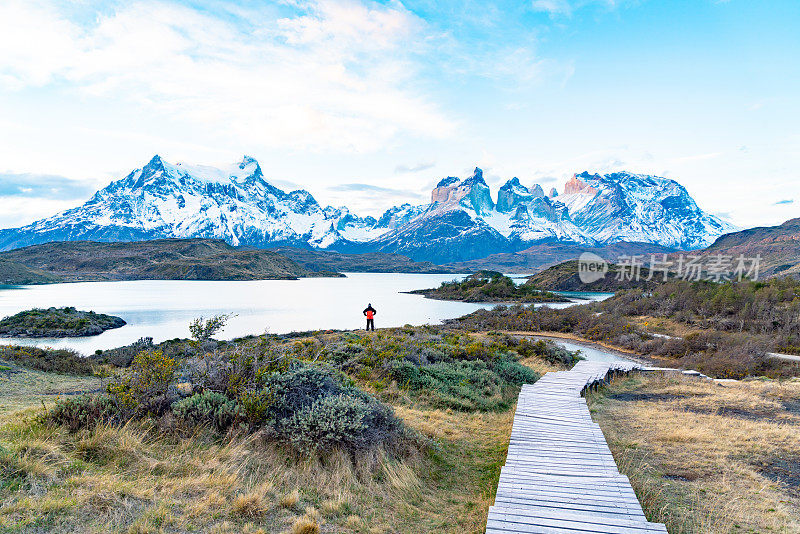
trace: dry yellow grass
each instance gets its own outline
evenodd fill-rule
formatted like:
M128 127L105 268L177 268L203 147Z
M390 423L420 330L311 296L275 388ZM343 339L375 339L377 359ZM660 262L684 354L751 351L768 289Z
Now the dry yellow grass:
M294 490L291 492L286 494L282 497L280 501L280 505L285 508L293 508L297 506L300 499L300 495L298 490Z
M671 533L800 532L800 382L750 381L719 384L711 381L671 376L621 378L604 391L590 398L592 413L603 429L621 472L628 475L649 517L653 520L666 523Z
M252 491L245 494L240 494L235 497L232 504L231 514L240 517L253 517L261 515L266 512L267 508L263 500L262 495L258 492Z
M294 521L291 531L292 534L318 534L320 531L320 527L317 518L312 517L305 515Z
M432 440L436 446L399 459L378 450L355 458L338 451L319 459L299 459L255 436L224 442L203 431L191 436L162 435L154 424L141 423L118 427L103 426L73 434L37 422L42 400L51 403L55 397L46 391L68 392L91 382L48 375L45 391L30 396L0 397L0 532L187 532L292 532L298 517L326 532L443 533L481 533L505 453L513 412L473 414L431 408L402 398L395 407L398 415L410 426ZM11 382L5 391L14 391Z

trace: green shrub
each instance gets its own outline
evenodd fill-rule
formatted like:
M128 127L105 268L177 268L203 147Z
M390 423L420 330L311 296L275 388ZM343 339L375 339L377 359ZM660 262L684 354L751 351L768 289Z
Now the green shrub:
M367 394L355 388L347 377L328 368L297 364L291 369L281 373L275 373L263 378L261 388L257 391L249 391L240 397L242 409L252 429L265 428L272 437L289 445L304 454L328 450L334 447L342 447L352 452L379 444L388 444L399 439L404 432L402 424L393 414L392 410Z
M47 372L85 376L93 374L92 362L81 356L75 351L68 349L58 349L42 348L23 346L8 345L0 347L0 359L31 369Z
M515 348L518 353L524 357L535 356L542 358L551 363L570 367L582 359L580 355L580 351L571 351L549 340L543 340L531 341L522 338Z
M178 420L187 425L209 425L220 431L226 430L242 417L242 411L236 400L229 399L223 394L211 391L205 391L172 403L172 411Z
M107 391L120 410L125 412L131 417L147 415L160 415L166 411L175 399L171 398L170 389L175 379L175 372L179 366L176 359L166 356L160 351L141 351L135 357L129 370L124 374L118 377L107 386Z
M322 450L329 450L334 447L341 447L351 451L365 449L397 437L402 431L402 424L393 414L391 409L365 394L352 392L320 397L288 418L278 422L275 429L296 449L307 454Z
M538 378L538 374L506 356L493 361L475 360L444 362L420 366L407 361L393 362L390 372L391 377L402 387L427 394L433 405L467 411L473 410L488 411L507 409L513 401L521 384L535 382Z
M103 395L98 396L83 395L75 397L60 399L52 409L47 412L46 419L55 424L67 427L71 433L83 428L92 428L101 423L108 423L118 419L119 415L116 404L112 399Z

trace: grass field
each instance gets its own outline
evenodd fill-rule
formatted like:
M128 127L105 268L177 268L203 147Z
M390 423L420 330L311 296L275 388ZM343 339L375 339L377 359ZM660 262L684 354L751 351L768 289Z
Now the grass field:
M121 428L104 426L71 434L62 427L41 423L38 416L60 396L99 389L100 380L29 371L6 364L0 378L0 532L287 532L309 534L317 532L402 533L428 532L481 533L505 455L514 411L469 412L438 409L401 392L388 396L399 418L431 440L431 448L403 459L390 458L379 451L354 456L337 452L315 459L301 459L255 434L222 440L210 432L198 431L190 435L164 434L151 423L134 421ZM533 358L523 360L540 372L556 369L553 364Z
M754 380L721 384L706 380L671 376L634 376L618 380L589 398L592 415L601 426L621 472L628 476L650 520L665 523L671 533L800 532L800 381Z

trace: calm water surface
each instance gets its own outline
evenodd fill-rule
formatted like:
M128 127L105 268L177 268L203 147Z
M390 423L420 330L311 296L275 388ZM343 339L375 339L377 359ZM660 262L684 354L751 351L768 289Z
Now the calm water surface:
M68 306L120 316L129 324L124 327L107 331L100 335L86 338L40 339L16 339L0 338L0 343L33 344L41 346L70 347L87 354L132 343L142 337L153 337L155 342L189 335L188 324L193 318L224 313L235 314L220 337L227 339L266 331L273 333L321 329L350 329L363 327L365 321L361 312L369 302L377 309L376 327L384 327L441 323L445 319L459 317L481 308L490 308L495 305L440 301L402 293L414 289L437 287L441 282L459 278L455 275L356 273L343 278L309 278L296 280L232 281L152 281L96 282L9 287L0 289L0 318L26 309ZM591 299L603 298L604 294L584 294Z
M553 339L553 341L571 351L580 350L583 357L589 361L612 362L627 362L632 361L614 353L601 349L581 344L577 344L559 339Z

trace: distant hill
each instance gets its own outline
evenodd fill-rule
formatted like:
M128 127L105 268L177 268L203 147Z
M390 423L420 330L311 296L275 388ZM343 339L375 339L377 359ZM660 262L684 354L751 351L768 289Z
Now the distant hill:
M612 263L622 256L671 253L674 249L651 243L621 242L601 247L589 247L575 244L554 242L539 244L518 252L494 254L481 259L462 262L447 263L443 266L453 269L457 272L472 272L482 269L488 269L500 271L507 273L534 273L551 266L578 258L584 252L592 252Z
M63 281L59 276L36 269L31 268L16 262L0 259L0 285L4 284L15 285L27 285L53 283Z
M530 277L525 284L541 290L554 291L579 291L612 292L625 289L646 288L656 285L662 279L660 274L655 275L655 280L647 281L649 270L643 266L640 270L638 280L617 280L619 269L618 265L610 264L608 272L602 279L588 284L580 280L577 260L572 260L551 267Z
M457 273L454 269L425 261L421 262L414 261L405 256L391 253L344 253L288 247L280 247L272 250L295 261L307 269L314 271L374 272L393 273L420 273L424 274Z
M724 235L716 240L713 244L699 254L701 255L722 254L738 257L740 255L750 258L761 254L760 271L760 277L766 277L780 275L789 275L800 278L800 218L795 218L787 221L778 226L753 228Z
M41 277L37 283L64 281L137 280L148 279L175 280L229 280L294 279L300 277L327 276L341 276L337 273L311 271L277 252L255 249L235 248L221 240L203 239L162 239L162 240L108 243L87 241L55 242L31 246L0 253L0 264L23 265L28 271L17 271L18 278L10 277L8 282L22 284L34 275Z

